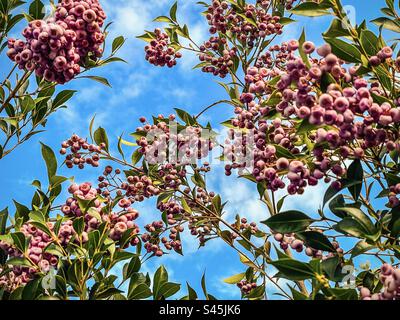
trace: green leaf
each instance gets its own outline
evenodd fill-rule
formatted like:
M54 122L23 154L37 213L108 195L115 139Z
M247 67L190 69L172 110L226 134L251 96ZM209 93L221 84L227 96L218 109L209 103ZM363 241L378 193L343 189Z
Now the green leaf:
M51 231L48 226L45 222L37 221L31 221L30 223L38 229L44 232L48 235L51 236Z
M18 219L22 218L23 222L27 221L29 218L29 214L30 210L24 205L19 203L15 200L13 200L16 210L14 218L17 219Z
M159 292L162 285L168 282L168 274L164 266L160 266L157 270L154 276L153 289L153 295L154 299L158 299L160 295L160 292Z
M108 80L106 78L99 76L82 76L79 78L86 78L100 83L111 88L112 87Z
M368 233L372 235L376 232L376 229L374 225L368 216L361 210L357 208L353 207L344 207L342 208L336 208L339 210L344 211L347 213L360 223Z
M351 251L351 257L352 259L374 248L375 248L375 246L367 243L365 240L360 240Z
M47 169L48 176L49 182L51 181L52 177L56 175L57 167L57 161L54 153L52 149L48 146L42 143L41 144L41 150L42 156L45 161Z
M303 44L305 43L306 39L305 29L303 28L301 35L298 41L299 43L299 48L298 50L303 62L304 62L307 67L310 68L311 66L308 56L304 51L303 48Z
M205 272L204 272L201 279L201 285L203 293L206 298L206 300L211 300L210 297L210 296L207 291L206 285L206 281Z
M329 28L326 32L323 33L323 36L334 38L349 36L350 36L350 32L347 29L343 28L343 23L342 21L338 19L334 19L331 24Z
M30 16L34 19L43 19L45 15L45 11L44 4L39 0L35 0L30 4L29 8L29 12Z
M161 285L161 286L159 290L159 297L167 298L173 295L179 291L180 289L180 284L168 282Z
M379 66L374 68L374 72L376 77L385 89L389 90L390 92L392 89L392 81L388 74L388 71L381 65Z
M348 187L349 192L350 192L353 197L354 200L357 201L361 192L362 188L363 176L363 169L361 163L359 159L355 159L351 164L348 169L347 174L347 178L350 183L354 182L355 184Z
M41 280L40 278L36 279L35 279L27 283L22 292L22 300L33 300L38 296L40 288L39 287Z
M365 238L365 235L369 233L368 232L359 222L349 217L345 218L335 225L333 227L335 230L358 238Z
M398 22L394 20L388 19L390 18L380 17L382 18L378 18L371 21L373 23L376 25L384 28L395 32L400 33L400 26Z
M60 185L69 179L67 177L59 176L54 176L52 177L51 178L51 182L50 180L51 188L53 189Z
M125 278L131 278L133 274L138 272L139 271L141 267L141 263L140 258L139 256L135 255L131 260L127 266Z
M329 9L330 7L326 5L312 2L305 2L298 5L291 10L289 11L292 13L298 15L312 17L322 16L326 15L330 15Z
M344 276L342 272L341 264L341 260L338 256L334 256L329 258L322 261L321 262L321 268L327 276L329 280L337 282L341 281Z
M299 211L292 210L290 211L282 212L273 216L266 220L261 222L261 223L265 224L274 231L282 233L291 233L300 231L304 231L310 224L315 221L309 217L305 214Z
M182 208L186 211L184 212L191 213L192 213L192 211L190 207L187 203L184 197L182 197L181 200Z
M44 252L54 255L58 257L63 257L64 255L64 253L60 247L54 243L50 243L44 250Z
M264 298L265 296L265 285L263 284L259 286L258 286L254 289L247 295L245 296L250 300L260 300Z
M340 218L344 218L348 215L346 213L342 211L337 209L338 208L347 206L346 205L344 198L345 197L341 194L339 194L336 196L330 201L329 206L330 209L333 214Z
M157 22L165 22L170 23L172 22L171 18L170 18L166 16L159 16L157 17L152 21Z
M310 265L293 259L288 259L284 258L270 263L279 271L279 277L285 278L290 280L299 281L314 278L314 272Z
M14 266L27 267L31 267L33 266L31 262L25 258L19 257L14 257L7 260L7 264L10 265Z
M73 222L73 227L76 232L79 236L82 235L83 231L84 231L85 225L84 217L78 217L80 218L76 218Z
M100 127L94 132L94 139L96 144L99 145L103 143L105 144L105 148L108 152L109 141L108 140L107 134L104 128Z
M8 208L6 208L0 211L0 235L4 235L6 231L7 222L8 216Z
M91 216L95 218L100 222L102 222L102 218L100 214L95 208L91 207L87 210L87 213Z
M141 283L135 287L134 288L128 295L128 299L133 300L145 299L151 296L152 294L152 293L149 287L146 283Z
M57 95L53 101L52 104L52 108L55 109L61 106L70 99L72 98L76 91L74 90L64 90L57 94Z
M232 284L236 284L242 280L245 276L245 273L239 273L241 274L237 274L233 276L227 278L223 280L225 283Z
M0 0L0 12L4 14L6 14L8 12L10 4L9 5L9 0Z
M330 252L334 252L336 251L332 244L324 234L320 232L314 231L307 231L305 232L299 233L297 234L299 238L303 240L307 246L317 250L327 251Z
M339 288L330 288L330 293L332 293L336 299L337 300L350 300L355 301L353 300L358 300L358 295L357 290L353 289Z
M312 124L307 120L309 119L303 119L305 120L301 121L297 129L297 132L298 134L307 133L311 131L316 129L317 127L317 126Z
M192 125L196 123L195 119L187 112L183 110L178 108L174 108L179 118L184 121L187 125Z
M128 63L127 61L119 57L117 57L113 56L115 57L110 57L103 60L99 61L99 65L103 66L113 62L119 62ZM111 85L110 86L111 88Z
M341 189L337 190L331 186L329 186L325 193L323 201L323 207L325 206L327 202L333 198L337 193L345 188L351 187L351 186L359 184L359 182L357 181L353 181L341 180Z
M27 246L25 235L21 232L16 232L11 234L12 239L15 246L21 253L25 253Z
M249 259L249 258L244 255L240 253L239 252L239 257L241 262L247 266L248 266L252 268L257 269L257 267L254 262Z
M176 1L170 9L170 16L173 21L176 21L177 19L176 15L177 11L177 3Z
M154 39L154 35L148 32L142 35L138 36L135 37L146 42L149 42Z
M274 146L276 150L276 156L279 157L284 157L290 159L294 159L295 157L289 150L279 145L274 145Z
M134 166L140 161L143 156L143 153L138 150L140 149L138 149L134 151L131 158L132 164Z
M125 38L123 36L119 36L117 37L113 40L112 47L112 53L114 53L118 51L123 45L125 42Z
M279 22L280 24L285 25L286 25L296 22L296 20L294 20L288 17L280 17Z
M347 62L352 62L356 63L361 62L361 53L358 48L351 44L339 39L333 38L324 38L326 42L330 44L332 48L332 52L341 59Z
M364 30L361 32L360 41L362 46L366 53L371 56L376 55L380 49L379 46L379 40L378 38L372 31L368 30Z
M187 296L189 300L197 300L198 296L196 292L189 284L190 283L187 283L188 295L189 296Z
M205 187L205 183L203 178L199 172L197 171L193 174L195 175L192 175L191 179L195 185L199 187L204 189Z
M307 300L308 298L309 297L305 295L299 291L298 291L292 287L290 285L289 288L290 289L292 294L293 300Z
M25 114L31 111L35 108L36 103L35 102L31 96L27 96L23 98L21 104L22 113Z

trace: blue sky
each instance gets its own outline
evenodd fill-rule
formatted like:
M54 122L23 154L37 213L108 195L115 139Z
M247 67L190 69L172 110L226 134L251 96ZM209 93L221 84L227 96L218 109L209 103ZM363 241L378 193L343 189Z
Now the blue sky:
M89 121L96 113L96 124L105 127L115 147L119 134L133 132L138 125L138 118L143 115L148 117L162 113L169 114L175 106L195 114L214 101L226 98L224 90L216 83L219 79L190 68L198 62L196 57L184 53L176 68L172 69L152 67L144 59L144 43L134 37L143 33L144 29L154 29L153 18L159 15L165 15L174 1L170 0L101 0L110 21L114 21L110 37L122 35L128 39L120 54L129 64L111 64L101 70L96 70L95 75L107 76L114 88L107 88L95 82L86 80L77 80L67 84L66 88L80 90L68 104L68 109L61 110L50 118L46 127L47 131L33 138L1 161L0 210L8 205L13 213L12 199L29 204L34 188L29 184L35 179L46 180L45 166L41 158L39 140L58 150L60 143L74 133L87 137ZM235 252L218 241L208 243L209 245L198 250L195 239L188 237L184 244L184 258L174 254L148 262L144 268L150 272L160 264L166 265L172 280L184 284L187 280L199 293L201 275L206 270L209 291L218 298L235 299L240 297L239 292L234 286L222 283L222 279L244 271ZM215 191L221 193L223 200L229 200L227 207L228 216L232 217L237 213L256 221L264 220L268 215L266 208L258 201L255 186L235 177L224 177L221 167L216 167L208 182ZM320 34L326 30L330 21L329 17L299 19L298 23L287 26L281 41L299 38L303 25L306 29L307 38L320 44L322 39ZM180 21L188 23L193 38L199 41L207 39L207 26L198 13L203 9L196 5L194 0L179 1L178 17ZM285 204L285 208L298 209L311 215L315 214L324 193L324 186L311 188L301 197L290 197ZM342 3L354 6L357 22L364 19L368 21L379 16L379 8L384 6L384 0L355 0ZM216 128L220 128L220 123L231 117L233 111L227 106L215 108L201 119L211 122ZM81 171L61 168L60 173L66 176L75 176L76 182L95 181L99 171L92 169ZM143 222L149 222L159 215L152 200L137 206ZM4 74L9 67L7 59L3 54L0 61L0 75Z

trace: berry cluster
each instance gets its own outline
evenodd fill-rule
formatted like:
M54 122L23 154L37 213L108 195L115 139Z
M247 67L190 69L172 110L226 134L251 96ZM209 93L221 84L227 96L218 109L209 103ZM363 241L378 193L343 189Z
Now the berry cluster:
M385 47L379 51L377 55L370 57L369 60L370 65L375 67L378 66L383 63L387 61L386 60L392 57L393 55L393 51L391 47ZM396 66L398 66L400 62L400 59L396 59Z
M307 185L316 185L322 178L326 183L334 179L332 187L341 188L339 180L346 175L345 159L364 159L371 149L383 146L389 151L399 149L397 124L400 123L400 108L387 102L378 103L374 97L384 95L384 90L376 80L368 82L357 75L357 68L353 66L348 69L344 68L344 62L333 54L329 45L324 45L317 49L312 42L303 42L301 50L309 56L306 62L294 55L294 51L299 49L299 43L294 39L278 48L282 53L282 59L279 63L280 78L277 83L269 84L273 74L261 64L266 62L267 68L272 67L267 57L255 67L249 67L245 78L249 89L241 95L240 99L244 106L235 109L236 116L232 121L232 125L239 129L246 128L250 133L244 139L242 132L230 130L230 138L234 140L225 150L225 155L234 163L226 165L226 173L230 174L232 169L252 168L251 173L259 181L264 181L268 189L276 190L285 186L282 175L290 181L287 189L290 194L301 194ZM293 155L300 154L304 135L314 146L308 159L294 160L279 155L283 149ZM391 48L384 47L378 55L389 62L391 58ZM245 154L247 150L251 153L251 167L240 160L240 154ZM276 111L282 116L268 121L266 116ZM336 80L324 86L324 79L330 78ZM298 132L302 125L308 126L307 132ZM279 101L272 105L267 102L273 98ZM310 57L315 50L320 59ZM392 202L397 203L393 197Z
M202 72L211 73L216 76L219 76L224 79L234 65L234 60L236 56L236 48L228 49L226 38L215 37L213 36L200 47L201 54L199 54L199 59L201 62L207 64L202 67ZM211 52L218 52L218 55L213 53Z
M250 293L250 292L256 288L257 288L257 283L253 282L249 282L245 280L243 280L238 283L237 284L238 288L240 288L241 292L246 295Z
M244 44L252 48L255 44L256 39L262 38L276 34L281 34L283 26L279 22L280 18L277 16L273 16L270 14L263 8L256 5L248 4L243 10L231 5L225 1L213 0L211 5L208 8L206 18L210 27L209 31L212 35L218 32L225 34L229 31L231 33L243 44ZM252 24L249 20L252 20Z
M11 291L17 287L25 284L32 280L37 272L47 273L51 267L56 267L58 263L58 258L55 256L45 251L45 249L52 241L51 237L48 234L29 223L27 223L22 226L20 230L29 240L28 248L26 252L25 256L32 265L32 267L16 266L11 267L11 271L2 277L0 279L0 286L4 286ZM0 249L4 250L10 257L23 257L24 255L17 249L13 246L0 240ZM51 231L53 228L53 224L49 221L48 226Z
M24 285L33 279L35 274L39 272L44 273L48 273L51 267L57 268L59 261L57 257L45 251L50 244L60 245L65 249L70 243L79 244L86 243L89 239L88 233L98 229L101 225L105 225L110 239L116 242L120 241L122 236L129 232L128 243L124 247L131 245L135 246L139 243L140 239L136 236L140 231L138 226L135 222L139 215L137 211L131 207L131 202L127 199L123 197L118 197L118 206L121 210L114 212L110 205L115 199L108 198L101 202L98 198L98 193L96 189L92 187L90 183L86 182L79 185L74 183L69 187L68 191L71 195L61 207L61 211L65 217L60 225L57 233L55 233L54 222L47 222L49 233L37 228L30 220L21 226L20 230L28 240L28 248L24 256L14 245L4 241L0 241L0 249L4 250L10 257L26 257L32 265L32 267L19 266L12 266L11 271L0 278L0 285L5 287L7 290L12 291L20 285ZM74 227L73 221L79 217L84 217L84 228L81 234L78 234ZM90 205L90 209L86 211L79 203L82 202Z
M121 177L121 171L118 169L113 170L112 166L107 166L104 171L102 176L98 176L98 193L107 198L113 190L120 196L124 196L132 203L141 202L150 197L159 195L163 191L169 191L178 189L182 182L183 177L187 174L184 169L177 170L175 165L170 164L160 165L158 170L154 172L151 177L143 172L143 170L139 169L133 171L132 174L125 177Z
M144 246L148 253L152 253L156 256L162 256L164 253L161 247L161 243L165 248L167 250L174 250L179 253L181 252L182 248L182 244L180 240L180 233L184 231L184 227L181 223L176 223L176 221L171 221L174 219L169 219L168 223L169 225L167 227L163 221L154 221L150 224L146 225L145 228L147 232L142 235L142 241L145 243ZM168 238L161 235L166 232L169 232Z
M142 136L136 142L140 147L139 152L143 153L148 164L160 164L165 163L168 159L169 165L175 163L181 165L195 164L197 160L207 157L207 156L214 146L213 136L202 135L204 132L201 127L195 126L187 126L182 130L177 130L181 128L177 123L171 122L175 119L175 115L170 115L167 119L162 116L158 118L156 124L152 125L148 123L138 128L136 132ZM146 120L142 119L144 123Z
M181 53L176 51L171 44L169 38L167 34L162 32L158 27L154 31L155 38L151 40L149 44L145 48L146 55L145 58L150 63L156 66L162 66L160 67L166 66L171 67L175 66L177 62L176 60L182 57Z
M100 155L101 151L105 148L105 144L103 143L98 146L94 144L90 144L84 139L74 134L67 140L62 143L60 151L60 154L66 155L66 159L65 163L68 168L72 168L74 165L80 167L78 168L83 169L86 164L90 165L94 167L98 167L99 165ZM69 148L71 153L67 154Z
M82 1L62 0L57 6L54 16L44 20L37 20L31 21L23 31L24 40L17 40L10 38L8 41L8 50L7 54L9 58L17 63L20 69L24 69L35 72L37 76L42 77L47 81L52 82L56 82L62 84L69 81L79 74L81 66L87 56L101 57L103 50L102 46L105 37L101 29L105 20L106 16L98 0L88 0Z
M251 48L255 46L258 39L282 33L283 26L279 22L280 18L267 13L269 5L263 6L267 3L248 4L245 8L240 8L232 5L225 1L213 0L206 13L206 18L210 26L209 31L213 36L200 47L200 51L199 58L202 63L202 71L208 73L224 78L229 72L233 70L235 65L238 60L236 46L230 47L227 40L224 35L228 34L236 38L241 44Z
M367 288L363 286L360 290L360 295L362 300L400 300L400 269L394 267L386 263L381 266L380 273L380 281L383 286L383 290L379 293L375 293L371 294L371 291Z
M293 52L287 43L283 42L281 45L277 44L270 47L268 49L266 52L262 53L255 63L255 68L249 69L245 77L245 81L252 86L258 82L261 84L263 78L273 78L279 76L281 72L285 70L286 61L293 57ZM253 93L257 93L257 90L252 92ZM268 89L268 86L264 88ZM261 88L257 89L260 90Z
M83 216L85 221L85 229L82 235L82 239L87 239L87 233L97 229L102 222L107 222L110 230L109 236L112 240L117 241L121 238L125 231L130 230L132 235L139 233L139 228L134 221L138 218L139 214L136 210L130 207L132 203L129 199L122 197L118 202L118 206L122 209L118 212L112 212L104 211L104 205L98 198L98 190L92 187L90 183L86 182L79 185L75 184L71 185L68 190L72 197L67 199L61 210L65 215L73 218ZM79 199L89 201L91 205L91 209L98 213L97 217L93 215L93 211L88 211L84 213L79 205ZM63 242L68 242L74 234L71 229L71 233L63 234ZM131 245L136 245L138 242L138 238L133 238ZM109 203L112 198L106 198ZM65 230L69 230L68 226L65 226Z
M235 228L242 233L246 232L247 231L251 233L249 234L256 234L259 230L256 223L255 222L251 222L249 223L247 219L243 217L242 219L237 218L238 222L230 225L234 228ZM232 233L233 240L234 238L235 240L238 236L238 234L234 233Z

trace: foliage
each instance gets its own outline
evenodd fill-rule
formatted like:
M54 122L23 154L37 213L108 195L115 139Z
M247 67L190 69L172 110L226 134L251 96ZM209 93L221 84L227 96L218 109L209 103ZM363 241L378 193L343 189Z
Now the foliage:
M236 251L243 266L242 272L225 279L226 283L238 286L243 299L255 300L268 298L266 287L274 284L282 297L295 300L397 299L400 291L399 246L400 223L399 136L400 111L399 84L400 59L396 52L397 39L389 47L383 38L383 29L399 32L398 6L390 0L382 11L385 15L372 21L379 26L379 34L370 30L366 21L353 26L339 0L297 1L258 1L252 5L243 0L214 1L210 3L200 2L212 36L201 43L194 43L188 26L178 23L178 3L172 6L168 15L156 17L155 21L165 24L163 30L148 31L138 37L146 42L146 58L152 65L173 67L185 51L198 55L200 62L194 68L226 80L218 83L226 90L227 97L206 107L195 116L179 108L167 117L140 118L141 125L128 138L120 137L117 142L118 155L114 155L106 131L100 127L94 130L92 121L88 140L74 135L62 143L61 153L68 168L99 167L103 161L107 163L95 189L89 184L70 187L71 197L61 206L54 204L61 193L61 187L69 179L56 175L56 156L47 146L42 145L42 152L47 165L49 180L47 191L36 181L37 189L30 208L16 202L16 214L8 221L8 210L0 212L2 255L3 297L11 299L19 298L142 299L167 299L180 291L180 285L169 281L167 271L161 266L152 277L140 273L141 265L149 258L162 257L165 253L183 255L182 237L190 236L185 230L198 239L200 247L212 244L212 239L221 238L229 248ZM226 221L225 201L206 185L211 166L204 160L213 150L220 150L210 124L200 124L201 115L220 103L233 108L223 125L228 127L231 144L224 145L219 159L230 161L224 166L227 176L237 171L237 175L254 183L254 190L266 206L265 219L259 223L247 221L246 217L237 215L233 221ZM327 15L333 20L328 30L322 34L325 44L318 49L308 40L305 29L299 39L276 45L285 27L297 15L311 17ZM25 233L32 225L46 235L50 257L57 256L56 289L45 289L37 284L46 275L32 258L32 240ZM302 192L319 183L330 183L318 212L282 211L285 198ZM156 196L161 219L140 227L134 224L134 204ZM66 223L73 226L70 236L65 242L58 230ZM111 271L120 261L126 261L121 276L112 275ZM356 264L360 257L375 259L375 266ZM187 284L188 294L181 299L198 299L197 293ZM22 271L30 275L23 285L15 281ZM216 299L206 291L205 276L200 282L206 299ZM278 189L285 189L288 193L278 200ZM119 38L113 45L115 51L123 41ZM281 286L279 279L286 279L289 285ZM127 280L129 284L127 291L120 288ZM251 154L250 163L240 156ZM387 199L383 205L375 199Z

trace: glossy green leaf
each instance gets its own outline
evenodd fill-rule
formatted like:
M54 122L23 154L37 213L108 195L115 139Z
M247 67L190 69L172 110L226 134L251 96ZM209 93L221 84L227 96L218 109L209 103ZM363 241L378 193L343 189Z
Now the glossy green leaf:
M309 217L305 214L299 211L292 210L290 211L282 212L273 216L266 220L261 223L265 224L273 230L277 232L284 233L290 233L300 231L304 231L310 224L315 221Z
M332 52L341 59L347 62L355 62L353 63L361 62L361 53L358 48L354 46L354 45L339 39L333 38L325 38L325 41L330 44L332 48Z

